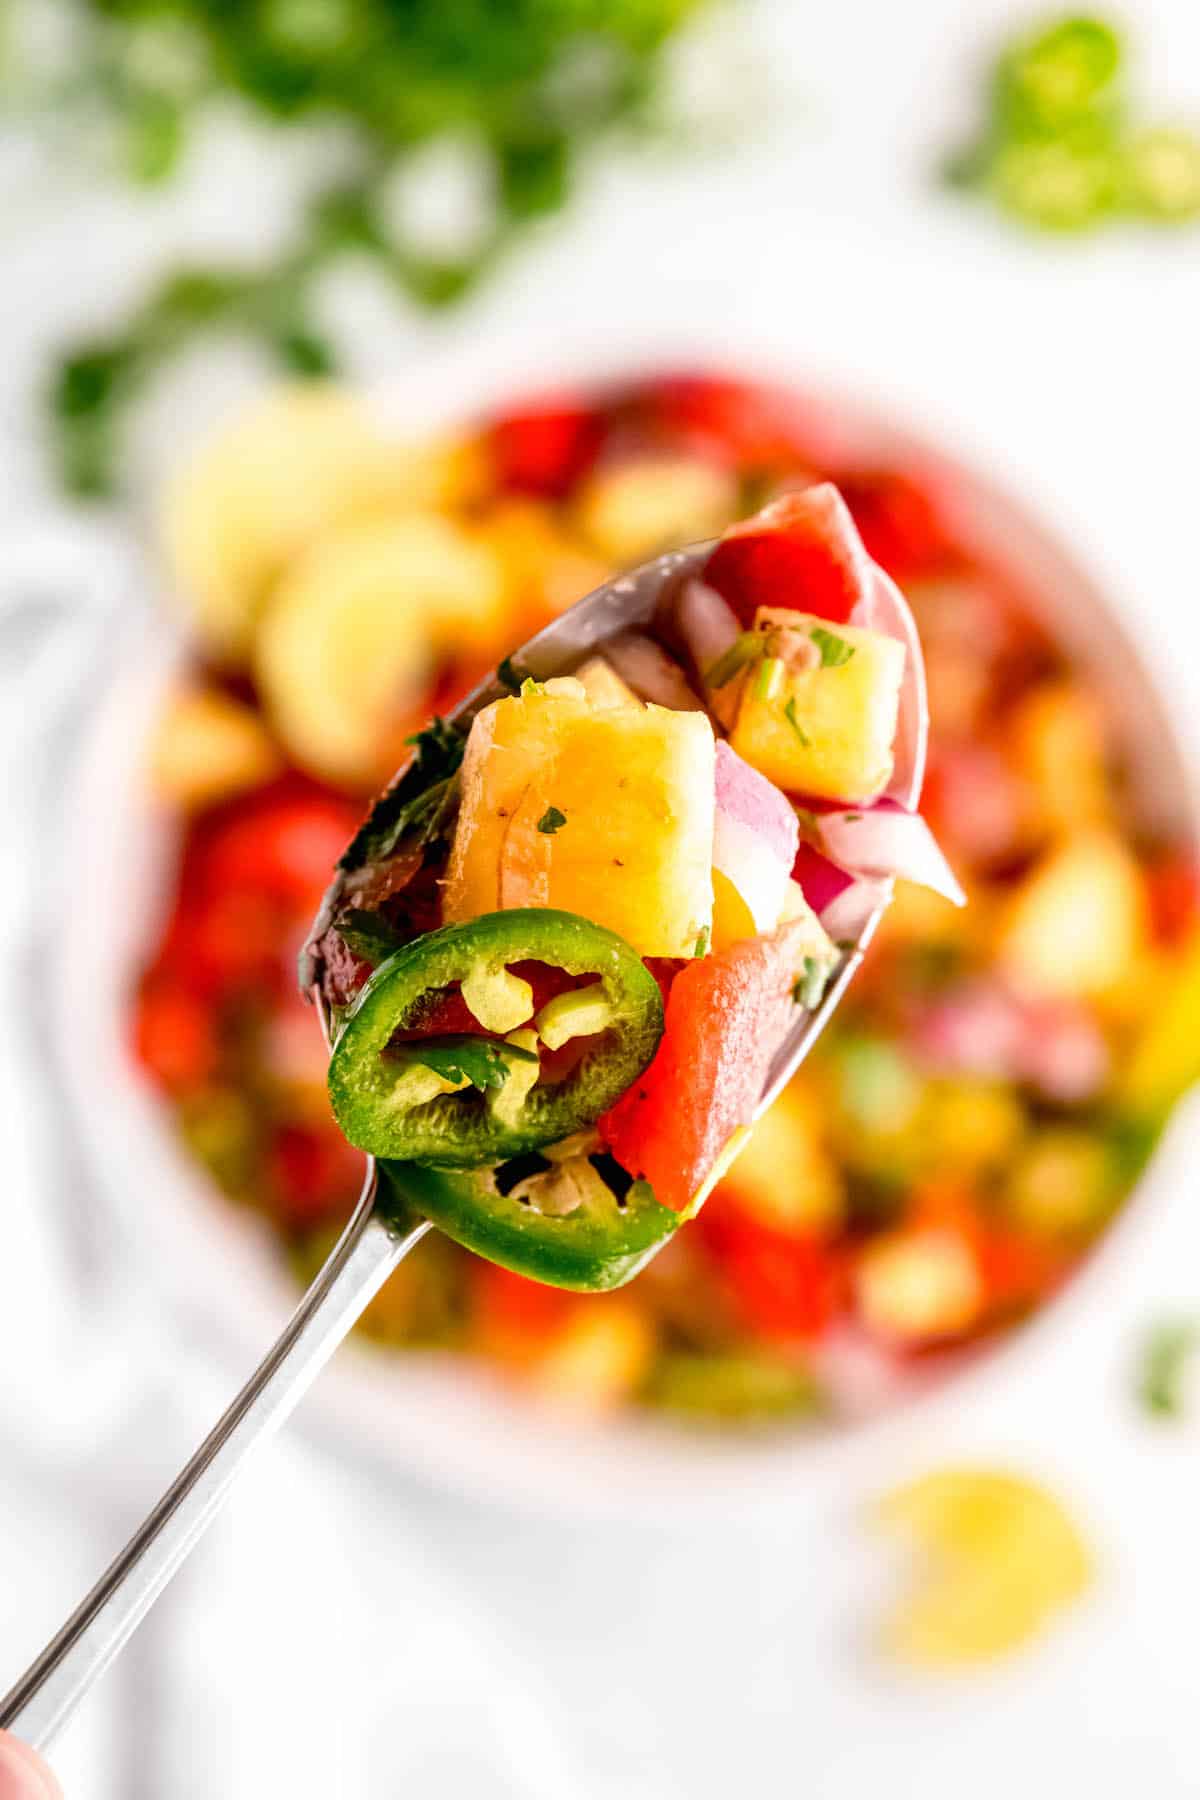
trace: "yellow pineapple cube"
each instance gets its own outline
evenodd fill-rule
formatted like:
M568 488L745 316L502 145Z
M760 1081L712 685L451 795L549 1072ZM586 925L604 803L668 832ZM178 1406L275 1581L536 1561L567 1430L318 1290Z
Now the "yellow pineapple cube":
M1142 977L1147 951L1147 928L1144 889L1138 865L1130 850L1119 838L1101 830L1078 834L1042 860L1015 892L1002 920L998 946L1001 965L1017 987L1036 996L1120 1001L1124 985Z
M464 758L462 802L442 900L446 921L465 919L499 907L540 906L575 912L618 932L643 955L691 956L701 933L711 931L715 742L707 715L647 706L636 710L592 705L583 686L569 679L496 702L475 719Z
M737 753L783 790L854 802L877 798L889 780L906 651L900 642L874 630L827 623L817 617L785 609L758 608L754 628L767 638L767 656L738 677L741 684L731 742Z

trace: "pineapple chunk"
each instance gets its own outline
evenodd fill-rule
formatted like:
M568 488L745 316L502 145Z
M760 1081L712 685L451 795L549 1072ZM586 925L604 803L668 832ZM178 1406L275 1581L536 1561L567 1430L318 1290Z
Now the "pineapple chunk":
M1116 837L1103 832L1089 832L1073 838L1040 862L1014 895L1000 930L999 943L1000 962L1016 986L1039 997L1098 999L1116 995L1131 974L1141 968L1146 956L1147 934L1143 886L1138 866L1128 848Z
M753 667L743 676L731 742L737 753L783 790L848 801L865 801L878 797L890 779L905 651L900 642L876 631L840 625L831 628L818 617L784 609L758 608L754 629L778 636L772 644L771 681L760 681L761 668Z
M173 696L155 731L150 752L150 780L155 794L169 804L191 810L209 806L272 778L281 766L281 757L260 719L246 706L214 688L186 688Z
M462 801L442 902L446 921L463 920L500 907L545 906L578 913L618 932L643 955L691 956L701 932L711 931L715 742L707 716L648 706L635 710L593 706L578 682L564 681L492 704L473 723L463 764Z
M604 556L621 565L634 564L681 544L695 543L716 536L736 517L739 498L737 482L729 469L693 456L641 456L601 468L586 481L575 508L580 529Z
M594 655L576 670L575 677L585 689L592 704L597 707L629 707L640 709L644 704L605 657Z
M396 765L399 742L413 726L413 711L424 699L439 656L466 641L485 655L498 644L505 602L502 570L488 545L458 525L435 514L414 514L385 523L356 524L328 537L294 565L268 605L258 632L254 669L272 719L298 762L315 774L338 784L370 786Z
M969 1247L957 1233L932 1225L901 1229L872 1241L861 1255L856 1276L856 1296L859 1314L866 1328L897 1342L919 1342L961 1332L976 1323L985 1299L979 1268Z
M845 1214L845 1193L841 1173L825 1142L824 1110L817 1094L794 1081L754 1125L730 1177L741 1210L770 1229L801 1234L832 1231L841 1225Z

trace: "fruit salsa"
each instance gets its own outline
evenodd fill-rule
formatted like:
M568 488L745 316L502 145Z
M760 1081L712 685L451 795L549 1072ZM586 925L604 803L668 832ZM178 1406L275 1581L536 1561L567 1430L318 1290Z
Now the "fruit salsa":
M1121 1202L1171 1102L1193 1074L1195 1020L1162 1017L1161 996L1196 994L1197 890L1191 847L1151 839L1128 809L1101 699L1036 618L1037 597L971 557L946 524L936 483L836 454L804 398L722 378L684 376L553 398L440 442L397 448L353 397L321 388L281 396L212 445L172 489L166 543L194 630L196 655L159 725L150 762L158 790L184 823L174 906L135 996L136 1047L191 1149L229 1196L266 1215L302 1276L318 1264L358 1192L362 1165L329 1116L324 1047L294 987L294 956L368 793L389 775L407 738L436 762L439 732L428 727L534 630L609 575L675 544L710 539L765 502L835 477L870 555L901 582L918 617L930 681L934 727L924 810L972 901L967 909L905 881L835 1022L689 1226L623 1292L593 1296L542 1286L438 1236L398 1270L371 1308L366 1328L384 1342L481 1354L541 1392L589 1407L636 1403L721 1421L851 1412L880 1403L1026 1316L1062 1284ZM846 536L848 569L824 556L803 659L755 582L762 543L734 530L704 585L736 618L717 648L704 592L688 622L708 704L726 737L711 776L730 850L712 873L711 924L752 943L769 914L773 865L736 798L746 778L806 793L794 875L824 920L841 895L897 869L938 884L937 853L884 811L845 808L845 754L805 686L829 671L865 684L856 741L871 751L872 667L849 619L856 539ZM344 921L342 971L352 982L397 947L378 935L430 928L402 856L394 887ZM571 807L561 791L540 795L520 873L542 906ZM655 949L698 973L718 962L673 878ZM589 679L615 693L673 679L650 643L616 645ZM545 1028L555 1035L554 1006L580 1007L568 989L533 994ZM513 1096L525 1058L505 1055L497 1090ZM419 1075L459 1084L470 1072L446 1062ZM537 701L515 672L509 713ZM395 594L403 593L407 630L395 631ZM864 796L882 785L867 757ZM433 782L425 818L440 830ZM561 697L590 716L598 700Z
M844 888L825 908L849 940L851 905L873 926L881 900L881 844L909 871L920 845L926 879L961 899L921 819L901 804L918 790L926 740L922 667L900 604L868 557L834 487L824 484L779 499L708 547L651 560L628 587L622 628L611 623L617 590L603 589L571 616L572 647L534 637L521 654L546 668L547 680L519 674L510 656L464 713L434 721L342 857L303 961L302 984L318 991L333 1031L328 1091L346 1138L379 1159L382 1181L459 1242L517 1273L587 1292L623 1285L704 1202L780 1077L843 956L795 877L803 820L816 843L846 836L840 866L814 854ZM828 887L805 861L810 886Z

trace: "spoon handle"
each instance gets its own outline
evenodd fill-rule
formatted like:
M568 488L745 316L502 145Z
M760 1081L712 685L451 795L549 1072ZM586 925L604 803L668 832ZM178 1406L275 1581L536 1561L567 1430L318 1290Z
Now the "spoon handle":
M356 1210L329 1258L264 1360L132 1538L48 1645L0 1703L0 1724L40 1750L48 1747L84 1695L112 1661L212 1520L248 1454L288 1417L332 1353L398 1263L431 1227L426 1220L393 1222L376 1206L376 1173L371 1162Z

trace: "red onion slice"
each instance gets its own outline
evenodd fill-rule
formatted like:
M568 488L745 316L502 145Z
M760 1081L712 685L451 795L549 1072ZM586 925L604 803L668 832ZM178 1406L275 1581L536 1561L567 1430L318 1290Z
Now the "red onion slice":
M966 905L965 895L925 821L918 815L887 804L864 811L849 811L819 815L814 818L821 848L832 861L856 876L873 878L896 876L933 890L958 906Z
M680 665L650 637L630 630L605 641L601 647L602 653L628 685L642 699L674 710L699 711L707 710L690 686Z

